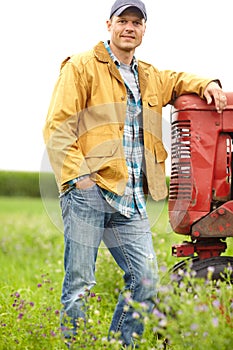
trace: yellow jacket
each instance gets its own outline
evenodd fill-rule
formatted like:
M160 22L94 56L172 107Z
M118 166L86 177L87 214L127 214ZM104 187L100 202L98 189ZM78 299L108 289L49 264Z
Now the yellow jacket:
M111 59L102 42L100 42L91 51L67 58L62 64L59 78L55 86L43 132L51 165L53 169L60 192L66 190L68 181L84 174L90 174L99 186L122 196L128 177L128 173L124 154L123 143L124 122L126 114L127 93L125 85L115 64ZM164 164L167 154L162 142L162 107L172 102L177 96L187 93L196 93L202 98L205 87L212 79L203 79L194 75L185 73L179 73L172 71L160 71L150 64L139 61L138 66L139 79L143 108L144 149L145 160L146 184L152 197L157 201L167 196L167 191L165 179Z

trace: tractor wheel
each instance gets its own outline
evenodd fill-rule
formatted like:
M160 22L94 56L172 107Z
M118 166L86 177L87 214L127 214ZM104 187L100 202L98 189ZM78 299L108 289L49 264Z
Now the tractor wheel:
M212 280L224 280L228 274L230 276L230 280L233 284L233 257L225 256L218 256L220 257L215 257L201 260L197 257L185 260L177 264L172 268L171 272L176 274L180 270L188 271L186 270L189 269L196 272L196 278L207 278L209 274L209 268L212 267L213 271L211 276ZM230 272L226 274L226 269L230 267ZM179 278L182 279L182 277Z

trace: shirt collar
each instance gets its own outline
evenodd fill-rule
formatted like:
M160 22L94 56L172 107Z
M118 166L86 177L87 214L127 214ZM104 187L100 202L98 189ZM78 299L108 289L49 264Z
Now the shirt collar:
M105 41L104 43L105 47L109 54L111 58L118 68L120 67L121 63L114 54L113 54L109 44L109 41ZM138 64L136 59L134 55L131 63L131 65L132 69L137 71L138 69Z

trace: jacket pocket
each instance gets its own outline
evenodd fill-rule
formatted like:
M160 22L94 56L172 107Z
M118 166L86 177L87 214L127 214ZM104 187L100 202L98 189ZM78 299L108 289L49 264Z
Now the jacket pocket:
M92 147L89 146L88 149L89 148L88 152L83 152L86 159L99 158L110 157L114 156L120 145L120 144L119 140L110 140L112 139L104 140L100 140L100 137L97 144L97 141L96 143L92 142Z
M123 150L120 144L119 140L110 140L103 142L90 150L85 156L86 161L91 173L94 172L104 172L106 177L110 178L111 176L115 176L116 172L120 171L122 166L122 162L125 163Z

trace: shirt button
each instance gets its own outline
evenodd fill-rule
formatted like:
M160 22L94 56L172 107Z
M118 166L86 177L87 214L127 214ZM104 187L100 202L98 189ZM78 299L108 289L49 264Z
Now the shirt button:
M121 99L123 102L125 100L125 96L122 96Z

